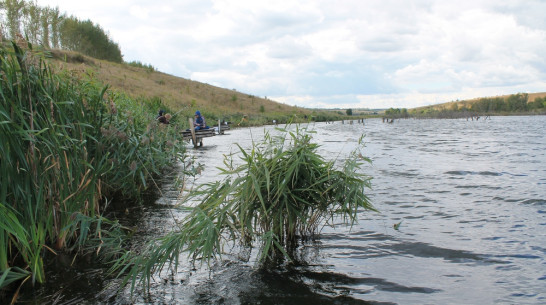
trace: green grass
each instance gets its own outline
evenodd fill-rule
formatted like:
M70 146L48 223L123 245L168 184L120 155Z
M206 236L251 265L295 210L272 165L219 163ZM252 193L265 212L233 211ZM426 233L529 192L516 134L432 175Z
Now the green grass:
M316 109L314 110L292 106L232 89L222 88L196 81L173 76L157 71L144 64L140 67L140 63L120 64L92 58L75 52L58 50L52 51L51 63L58 69L68 70L77 75L92 74L101 81L110 85L112 89L124 92L133 99L159 99L170 108L171 112L182 116L181 123L187 122L187 118L193 118L194 111L201 110L210 126L212 121L223 120L239 123L243 115L250 119L239 126L254 126L266 124L271 124L273 119L284 123L295 116L303 118L300 122L306 122L305 116L312 118L317 121L332 121L346 119L345 110L340 114L331 111Z
M45 252L70 251L87 251L111 257L121 250L123 232L119 223L103 218L107 202L115 197L138 201L142 192L153 186L153 178L160 174L161 170L184 157L184 144L177 140L179 130L174 126L160 126L155 120L158 104L156 100L132 99L121 93L113 92L92 78L75 77L70 72L54 73L45 60L44 54L33 49L31 44L18 46L15 42L10 46L4 45L0 47L0 167L0 209L2 213L0 220L0 288L5 288L17 282L43 283L46 279L43 258Z
M239 249L253 249L257 251L258 262L262 267L275 266L285 261L295 261L299 243L316 235L324 225L331 224L334 218L341 219L350 226L357 220L357 212L364 210L375 211L366 195L366 189L370 187L370 178L362 173L362 166L370 161L360 154L360 147L351 154L340 168L335 165L337 160L326 160L316 153L319 145L312 142L312 131L297 126L295 129L278 129L281 135L273 136L267 133L262 143L255 143L249 151L239 147L243 165L235 166L232 157L227 155L222 170L223 180L201 185L189 196L198 202L196 206L183 208L190 212L179 224L176 231L170 232L163 237L153 241L139 254L129 252L117 262L113 269L120 276L124 276L124 284L131 283L132 292L137 283L149 284L153 274L167 266L177 268L179 255L185 254L194 261L209 263L237 244Z

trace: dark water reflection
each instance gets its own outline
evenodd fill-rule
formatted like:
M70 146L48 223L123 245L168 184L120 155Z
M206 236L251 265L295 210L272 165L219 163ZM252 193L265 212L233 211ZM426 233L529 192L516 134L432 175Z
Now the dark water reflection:
M365 125L317 124L312 126L318 133L313 137L321 145L319 153L327 158L343 159L356 145L361 134L366 134L364 154L374 161L365 171L374 178L370 198L381 213L360 213L358 224L351 229L341 226L323 228L320 239L301 248L301 257L309 264L266 272L256 270L251 263L241 263L226 257L211 268L192 269L185 264L175 276L168 273L158 275L147 296L138 295L132 301L138 304L546 304L546 131L546 117L494 117L488 121L444 120L401 120L389 125L377 120L367 120ZM215 166L222 166L222 155L237 151L233 142L249 147L252 138L261 139L264 127L230 131L228 135L205 139L204 149L191 150L197 161L205 165L201 181L213 181L219 178ZM170 230L173 217L183 217L171 208L180 193L168 183L163 186L163 196L140 212L139 219L143 239ZM116 295L110 290L98 296L95 285L90 283L88 292L69 291L74 295L58 295L60 305L75 302L123 304L132 302L127 295ZM101 274L100 268L81 272L93 278L93 272ZM399 223L397 231L392 225Z

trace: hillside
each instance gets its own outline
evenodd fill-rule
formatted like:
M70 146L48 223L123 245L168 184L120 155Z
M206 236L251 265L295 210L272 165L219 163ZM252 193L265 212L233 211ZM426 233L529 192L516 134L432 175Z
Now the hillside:
M89 75L108 85L114 90L124 92L134 98L154 99L158 100L174 113L179 112L183 115L190 116L195 110L199 109L209 118L238 121L244 117L253 124L264 124L275 119L280 123L295 115L299 118L313 117L319 120L337 118L339 114L318 110L307 109L284 104L231 89L222 88L156 71L152 68L132 66L124 63L115 63L88 57L78 53L58 50L52 50L52 63L59 69L69 70L78 75Z
M180 117L192 117L194 110L200 110L210 119L219 119L251 125L257 125L271 123L273 119L281 123L285 122L294 117L302 121L311 118L318 121L347 119L346 109L309 109L287 105L268 99L240 92L234 89L228 89L159 72L150 67L133 66L125 63L115 63L88 57L76 52L52 50L52 63L59 69L69 70L78 75L83 76L87 75L99 80L113 90L123 92L136 99L153 99L174 113L179 113ZM473 99L449 102L409 109L409 113L416 113L457 109L471 109L473 105L485 97ZM381 115L384 110L362 110L354 109L353 116L368 116ZM537 98L546 98L546 92L528 94L528 102L532 102ZM495 97L505 99L510 95L506 95Z
M433 105L418 107L410 109L409 108L410 112L418 112L427 109L431 109L436 111L440 111L445 109L450 110L455 108L459 109L463 108L471 109L473 104L478 102L483 99L490 98L499 98L505 100L512 95L500 95L502 96L488 97L481 97L472 99L456 101L447 102ZM528 93L528 102L533 102L537 98L546 98L546 92L540 92L538 93Z

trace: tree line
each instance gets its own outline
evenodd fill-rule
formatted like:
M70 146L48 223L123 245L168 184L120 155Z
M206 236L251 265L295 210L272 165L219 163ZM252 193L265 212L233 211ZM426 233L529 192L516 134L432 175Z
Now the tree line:
M40 7L34 2L22 0L1 0L0 5L0 40L15 40L22 38L35 45L40 45L47 49L54 48L75 51L96 58L121 63L123 60L119 45L110 39L103 29L98 25L89 20L82 21L75 17L60 12L58 8Z
M501 97L487 98L482 98L470 105L470 107L461 107L461 109L453 109L458 111L468 109L472 111L480 113L491 113L514 112L524 112L540 110L546 108L546 99L538 97L533 101L529 101L529 97L527 93L517 93L509 96L505 98Z
M452 104L444 106L432 106L421 108L408 110L404 108L391 108L386 110L384 116L388 118L428 117L451 118L465 117L485 115L494 115L516 113L533 113L542 114L546 112L546 97L538 97L530 102L528 93L519 93L504 97L493 97L481 98L476 101L470 102L465 101L461 102L453 102Z

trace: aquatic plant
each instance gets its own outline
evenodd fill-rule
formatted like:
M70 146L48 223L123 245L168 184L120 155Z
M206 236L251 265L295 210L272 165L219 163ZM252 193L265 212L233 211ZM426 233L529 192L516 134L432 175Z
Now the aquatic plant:
M135 199L149 186L152 177L160 174L161 170L183 155L184 145L176 140L177 132L175 128L160 128L154 121L155 110L146 109L146 103L138 103L114 92L90 79L86 80L73 77L70 73L55 73L47 63L44 54L34 50L32 45L21 42L0 46L0 173L0 279L0 289L18 280L40 283L45 281L43 257L45 252L70 251L85 251L97 253L113 253L120 249L122 232L118 223L103 218L107 202L116 194Z
M186 254L194 260L200 260L209 264L212 259L219 258L227 246L239 246L243 248L258 248L257 261L262 267L279 264L283 259L294 260L299 242L317 234L322 226L333 223L334 218L351 225L357 220L357 212L361 210L375 211L364 191L370 187L370 178L361 172L362 166L370 159L364 158L358 149L351 153L338 169L335 160L327 161L317 153L319 145L312 142L312 132L305 128L296 127L292 130L279 128L280 134L276 136L266 133L263 141L246 150L239 146L241 162L228 155L224 161L225 168L220 170L226 179L198 186L191 194L191 199L197 200L197 204L191 207L184 207L189 213L178 225L176 230L152 242L139 254L128 253L115 263L114 268L120 275L127 272L124 283L130 282L133 291L138 277L144 284L149 284L151 276L168 264L177 267L179 255Z

